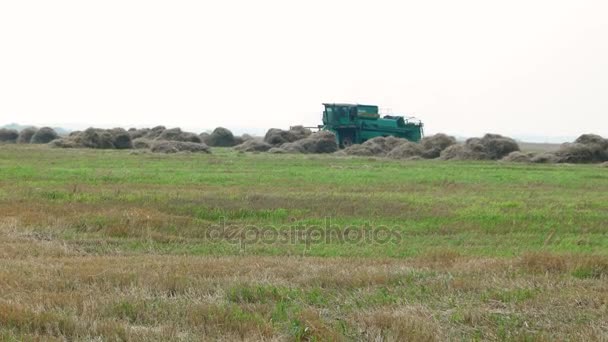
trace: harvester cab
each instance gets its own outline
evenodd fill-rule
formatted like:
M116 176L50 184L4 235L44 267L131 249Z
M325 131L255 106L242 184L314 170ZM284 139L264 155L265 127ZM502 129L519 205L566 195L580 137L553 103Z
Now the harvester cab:
M324 130L332 131L336 135L337 141L340 147L346 147L352 144L360 144L372 138L380 136L393 136L417 142L422 138L423 132L423 123L409 119L407 119L402 116L390 115L380 116L378 106L373 105L324 103L323 119L323 125L318 127Z

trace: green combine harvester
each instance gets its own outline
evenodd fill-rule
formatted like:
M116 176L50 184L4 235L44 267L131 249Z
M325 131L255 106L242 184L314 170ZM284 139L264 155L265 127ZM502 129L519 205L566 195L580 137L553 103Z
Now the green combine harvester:
M323 125L319 125L319 129L331 131L336 135L339 146L343 148L355 144L359 144L375 137L384 136L393 136L406 139L415 142L419 142L423 135L423 125L420 121L407 119L402 116L387 115L380 117L378 106L372 105L350 104L332 104L324 103L323 120Z

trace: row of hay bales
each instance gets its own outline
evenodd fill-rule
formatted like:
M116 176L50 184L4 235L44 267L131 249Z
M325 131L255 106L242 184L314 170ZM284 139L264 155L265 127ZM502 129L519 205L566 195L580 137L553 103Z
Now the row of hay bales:
M557 150L552 152L536 153L530 152L526 153L517 151L510 153L502 161L528 163L604 163L608 162L608 140L596 134L583 134L572 143L564 143Z
M460 143L453 137L441 133L426 137L417 143L394 137L378 137L339 151L334 134L327 131L314 132L302 126L295 126L287 130L272 128L262 137L257 138L246 134L238 137L226 128L218 127L210 133L197 134L183 131L179 128L167 128L161 125L151 128L125 130L121 128L106 129L92 128L82 131L76 131L62 138L50 127L35 128L31 126L20 131L4 128L0 129L0 143L24 143L41 144L50 143L51 147L68 148L128 149L143 149L163 153L172 153L184 151L210 153L209 147L234 147L236 151L249 152L292 153L333 153L337 155L374 156L396 159L486 160L499 160L507 162L536 163L608 163L608 140L596 134L583 134L572 143L565 143L557 151L540 153L522 152L515 140L496 134L487 134L480 138L472 138Z
M233 148L238 151L245 152L295 153L332 153L345 156L372 156L406 160L425 159L458 160L499 160L507 162L550 163L608 163L608 140L593 134L585 134L576 139L574 143L563 144L557 151L544 153L522 152L518 144L514 139L497 134L487 134L479 138L471 138L459 143L454 137L441 133L425 137L418 143L390 136L373 138L363 143L350 146L342 150L338 150L334 134L326 131L322 131L315 133L301 126L296 126L286 130L271 128L263 138L250 138Z
M301 126L294 126L290 130L270 129L263 138L257 138L251 139L235 147L236 150L244 152L297 153L333 153L337 155L356 156L374 156L395 159L433 159L438 158L448 160L494 160L499 159L514 151L519 151L519 145L512 139L493 134L488 134L481 138L472 138L463 143L457 143L455 138L442 133L423 138L419 144L403 139L390 136L373 138L363 143L350 146L342 150L338 150L334 133L323 131L314 133Z
M50 146L60 148L85 148L108 149L138 149L161 153L192 152L210 153L209 146L217 146L228 147L240 144L251 137L247 135L240 137L234 136L230 130L222 127L216 128L213 132L197 134L183 131L179 128L167 128L163 126L157 126L152 128L132 129L127 130L120 128L107 129L89 128L83 131L72 132L69 136L52 140Z
M34 144L46 144L59 137L55 130L49 127L35 128L37 127L28 127L20 131L12 129L0 128L0 142L5 143Z

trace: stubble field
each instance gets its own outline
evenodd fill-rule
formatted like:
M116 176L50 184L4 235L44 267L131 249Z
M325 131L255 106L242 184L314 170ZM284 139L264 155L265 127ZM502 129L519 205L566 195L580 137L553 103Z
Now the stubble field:
M608 169L593 165L525 165L490 162L406 161L314 155L241 154L217 147L211 155L186 154L164 155L119 151L50 149L45 146L0 145L0 340L137 340L384 340L388 341L485 340L607 340L608 331Z

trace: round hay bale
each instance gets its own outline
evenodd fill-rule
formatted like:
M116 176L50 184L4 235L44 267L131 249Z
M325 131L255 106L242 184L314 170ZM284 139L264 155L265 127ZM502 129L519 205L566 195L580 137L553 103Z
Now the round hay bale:
M363 145L377 145L377 148L381 148L382 154L387 154L394 149L399 146L403 144L409 143L411 142L403 138L399 138L392 136L386 137L376 137L364 142Z
M190 142L201 143L202 139L197 135L195 133L187 132L182 131L180 128L173 128L171 129L167 129L161 132L155 139L158 140L177 141Z
M115 128L111 130L110 131L110 132L112 136L112 142L113 146L117 149L129 149L133 148L133 145L131 135L125 130L121 128Z
M0 128L0 142L9 143L14 143L18 140L19 132L16 130L12 129Z
M137 138L132 141L133 148L138 149L149 149L151 146L153 141L145 138Z
M214 130L205 141L209 146L220 147L231 147L236 145L237 143L233 134L230 130L222 127L218 127L214 129Z
M575 143L583 144L589 147L593 154L593 158L592 162L601 162L608 161L608 140L598 135L592 134L583 134L575 140Z
M387 155L388 158L397 159L408 159L414 157L420 157L423 152L422 146L416 143L410 142L409 141L399 145L390 151Z
M265 152L272 148L272 145L269 144L260 139L250 139L234 147L235 150L243 152Z
M274 146L281 145L285 143L292 142L298 140L298 136L291 131L287 131L276 128L272 128L267 131L264 137L264 141Z
M515 140L513 139L496 134L487 134L479 140L483 147L483 151L487 154L489 158L495 160L500 159L512 152L520 150L519 146Z
M166 129L161 132L156 139L159 140L176 141L180 141L179 138L183 132L180 128L173 128L169 129Z
M116 148L113 142L114 140L113 134L110 131L106 130L100 130L98 134L99 134L99 144L96 148L103 149L114 149Z
M22 144L29 144L31 141L32 136L37 132L37 128L33 127L27 127L20 131L17 139L16 142Z
M431 159L439 157L442 151L448 147L457 143L456 139L452 136L447 135L442 133L439 133L434 135L425 137L422 139L420 143L423 149L422 156L424 158Z
M210 150L208 146L202 143L185 142L179 141L173 141L157 140L152 143L151 151L157 153L166 153L189 152L206 153L210 153Z
M99 148L100 144L100 136L97 129L93 128L89 128L84 131L76 135L72 136L75 143L80 145L84 147L93 148Z
M312 134L305 138L289 143L282 144L280 148L285 152L288 153L332 153L338 150L338 147L335 134L329 131L321 131L316 133Z
M580 136L573 142L587 145L591 145L596 144L601 146L604 148L608 148L608 139L604 139L604 138L598 135L594 134L584 134Z
M41 127L31 138L31 143L34 144L46 144L54 140L59 138L58 134L55 131L55 130L49 127Z
M368 140L360 144L351 145L343 150L346 155L365 156L385 156L392 150L401 145L409 142L408 140L391 136L387 137L376 137Z
M587 145L580 143L566 143L561 145L559 149L553 153L555 157L555 161L558 163L590 163L596 161L596 152L592 145Z
M446 160L495 160L500 159L515 151L520 151L519 146L515 140L496 134L487 134L480 138L468 138L464 144L452 144L440 153L440 158Z
M526 153L519 151L515 151L513 152L501 159L502 161L509 162L526 163L530 163L533 157L537 156L536 155L535 153Z
M467 143L463 144L458 144L452 145L442 151L440 155L440 159L445 160L482 160L491 159L482 151L477 150L479 147L477 141L474 141L470 144Z
M608 168L608 161L606 162L604 162L598 165L601 167Z

